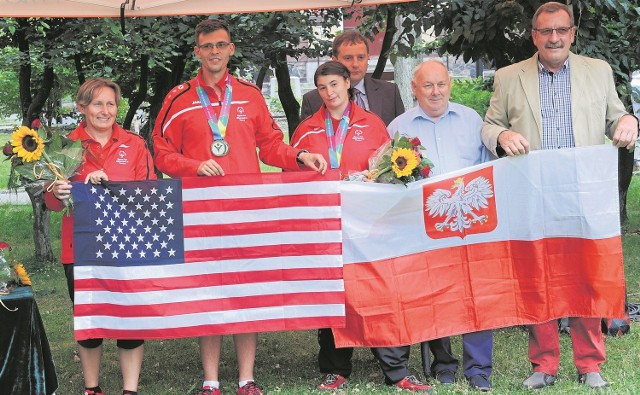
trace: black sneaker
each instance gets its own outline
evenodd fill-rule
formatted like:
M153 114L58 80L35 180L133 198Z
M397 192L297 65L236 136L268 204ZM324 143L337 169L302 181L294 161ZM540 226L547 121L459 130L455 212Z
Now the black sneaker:
M444 370L436 373L436 378L441 384L446 385L450 385L454 384L456 379L455 376L455 372L454 372L450 370Z
M474 375L468 378L469 385L474 389L479 391L486 392L490 391L492 387L491 383L486 375L482 374L477 374L479 375Z

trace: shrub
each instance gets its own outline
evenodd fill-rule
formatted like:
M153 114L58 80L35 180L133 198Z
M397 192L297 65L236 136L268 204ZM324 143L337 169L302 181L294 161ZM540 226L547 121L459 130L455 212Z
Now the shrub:
M483 119L488 108L490 99L492 95L491 86L492 84L485 81L480 77L473 79L464 79L454 80L452 84L451 99L452 102L463 104L476 110Z

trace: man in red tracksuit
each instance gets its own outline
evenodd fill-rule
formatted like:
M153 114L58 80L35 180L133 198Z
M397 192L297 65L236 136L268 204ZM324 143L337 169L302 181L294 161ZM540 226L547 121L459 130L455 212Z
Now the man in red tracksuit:
M301 164L324 174L328 165L322 156L293 148L283 142L283 133L271 116L259 89L254 85L231 76L227 68L230 56L234 54L235 49L227 26L219 20L204 20L196 26L194 53L203 63L196 78L174 88L167 96L156 121L153 136L156 168L171 177L199 176L222 176L226 174L259 173L260 169L256 148L262 161L270 165L289 170L297 170ZM233 335L239 366L239 395L262 394L253 377L257 338L256 332ZM218 368L222 340L221 336L200 337L199 343L204 373L204 382L199 394L206 395L220 395Z

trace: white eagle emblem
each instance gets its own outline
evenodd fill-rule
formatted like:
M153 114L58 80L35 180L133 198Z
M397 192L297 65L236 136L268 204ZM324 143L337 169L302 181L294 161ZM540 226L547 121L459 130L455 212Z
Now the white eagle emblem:
M487 215L478 215L473 211L488 207L488 199L494 196L490 181L484 177L478 177L474 179L465 186L464 178L460 177L454 181L452 189L456 188L455 192L451 193L451 190L441 189L437 189L427 198L425 206L429 214L433 218L447 215L443 222L437 223L435 226L436 230L441 231L448 227L452 231L458 231L461 233L466 229L470 228L475 222L484 223L489 219Z

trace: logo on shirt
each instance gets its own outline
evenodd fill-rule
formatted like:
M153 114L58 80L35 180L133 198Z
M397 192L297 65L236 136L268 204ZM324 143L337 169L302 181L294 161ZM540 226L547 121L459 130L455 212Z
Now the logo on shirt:
M236 120L240 121L242 122L247 121L248 117L245 113L245 111L243 107L241 106L239 106L236 111Z
M363 131L359 129L356 129L354 132L354 137L353 135L352 140L360 142L365 140Z
M127 153L123 150L122 149L118 152L117 156L118 156L115 162L119 164L124 165L128 164L129 160L128 162Z
M451 178L423 186L424 218L425 231L430 238L437 239L452 237L458 237L463 238L467 235L491 232L497 227L497 212L496 208L492 167L488 167L477 171L468 173L461 177Z

